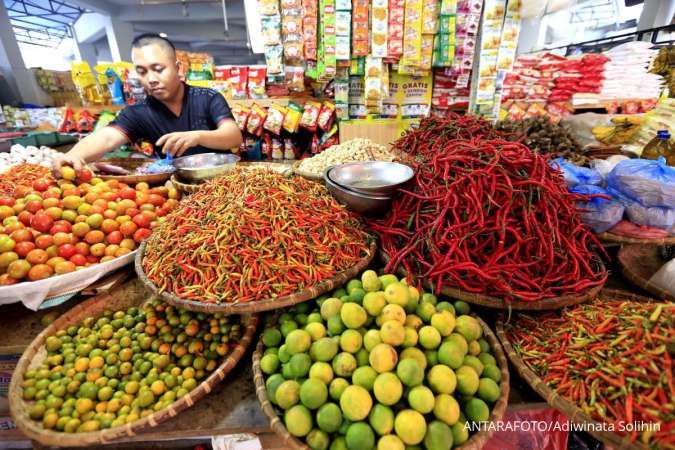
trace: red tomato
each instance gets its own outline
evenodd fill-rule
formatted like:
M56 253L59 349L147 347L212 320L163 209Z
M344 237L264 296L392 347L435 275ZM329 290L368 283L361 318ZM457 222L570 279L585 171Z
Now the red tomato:
M133 216L132 221L141 228L148 228L150 224L151 220L150 218L145 215L141 214L136 214L138 215Z
M136 215L140 213L140 210L134 207L130 208L129 208L125 211L125 215L127 215L133 218Z
M29 241L22 241L24 242L19 242L15 245L14 250L14 252L18 254L20 258L24 258L36 247L34 243Z
M46 179L40 179L33 182L33 187L36 191L43 192L47 190L50 187L51 183Z
M68 259L72 257L72 256L76 254L76 249L74 245L67 243L69 244L64 244L58 247L58 256L65 258L63 259Z
M62 197L61 196L60 192L48 190L42 194L43 199L53 198L54 199L59 199Z
M5 225L5 233L9 233L10 234L17 230L21 229L25 229L25 225L24 224L18 221L16 221Z
M68 231L65 232L69 232L68 233L72 231L72 224L69 222L65 220L59 220L53 223L56 225L67 227Z
M35 239L35 243L38 249L46 249L52 245L53 245L54 241L54 240L53 236L46 234L39 236Z
M87 263L90 263L95 264L99 262L99 258L97 256L91 255L87 255L89 256L86 256Z
M13 206L16 202L16 200L12 198L8 197L0 197L0 205L11 206Z
M37 264L29 270L27 278L31 281L35 281L44 279L50 277L53 273L53 269L49 265L43 264Z
M93 176L92 172L88 169L81 169L77 175L78 177L78 181L81 183L86 183L90 181L93 177Z
M33 237L31 231L28 229L24 228L22 229L18 229L12 232L11 231L10 237L17 243L27 241L32 241Z
M134 233L138 228L138 227L133 221L129 221L121 224L119 230L126 237L132 236Z
M89 245L85 242L80 242L74 245L76 252L76 253L81 255L86 256L90 254L90 250Z
M156 194L150 194L149 197L149 203L155 206L161 206L165 203L165 198L160 195Z
M136 198L136 192L134 189L128 188L123 188L119 193L119 194L122 199L126 199L135 200Z
M39 249L32 249L26 256L26 260L30 263L34 265L41 264L45 264L49 258L45 250Z
M123 234L119 231L115 230L117 231L113 231L107 235L106 240L109 244L119 245L121 242L124 238Z
M54 219L50 216L42 212L36 214L31 218L30 223L31 227L40 232L44 233L49 231L52 227L54 223Z
M11 277L7 274L4 274L0 275L0 285L10 285L15 284L19 281L18 280Z
M87 261L86 257L80 254L75 254L69 258L69 261L76 265L77 266L84 266L87 262Z
M53 235L55 245L60 246L64 244L68 244L72 241L72 237L69 233L63 232L59 232Z
M134 233L133 238L134 240L139 243L143 240L148 238L151 234L151 230L150 230L146 228L140 228Z
M53 235L55 235L58 233L70 233L72 227L68 227L62 224L57 224L59 225L54 225L49 229L49 233Z
M20 222L26 226L30 226L30 223L33 216L33 214L28 211L23 210L18 216L17 216Z
M42 209L42 201L32 200L27 202L24 209L32 213L35 213Z

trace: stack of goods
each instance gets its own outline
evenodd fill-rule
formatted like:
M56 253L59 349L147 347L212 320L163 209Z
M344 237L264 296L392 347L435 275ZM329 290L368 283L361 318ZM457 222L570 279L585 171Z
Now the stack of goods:
M568 126L561 124L553 124L548 117L534 117L520 120L507 120L499 122L496 126L498 130L503 131L506 139L513 141L520 142L537 153L555 158L562 157L570 160L579 165L587 164L588 160L583 149L576 141Z
M57 184L49 174L49 170L40 166L33 166L43 170L41 178L36 178L31 187L23 185L14 188L13 196L8 195L0 199L0 216L3 220L0 238L0 284L6 285L28 280L34 281L74 271L91 265L108 261L133 251L141 241L147 238L172 207L177 204L177 192L163 187L150 189L147 184L141 183L135 189L116 181L103 182L100 178L92 178L92 173L85 169L77 175L74 169L66 166L61 169L62 178ZM23 173L23 180L28 179L28 173ZM21 165L11 172L18 173Z
M40 165L50 170L53 166L53 161L55 157L61 153L48 147L43 146L39 148L32 146L25 147L16 143L10 149L10 153L0 153L0 173L11 172L9 169L25 163L33 165ZM35 180L26 180L28 184ZM23 181L19 177L16 181ZM9 175L16 177L13 173Z
M265 350L259 365L264 377L267 398L276 406L288 432L314 449L400 449L416 446L432 449L448 449L461 446L470 438L470 422L481 423L490 419L502 394L504 380L490 344L484 337L481 323L469 314L468 303L439 301L434 295L422 292L389 274L379 276L370 270L315 302L301 304L280 315L278 322L267 328L261 335Z
M238 316L221 317L217 315L206 318L200 315L164 304L155 299L139 307L131 307L126 310L106 311L99 318L89 317L46 338L45 345L47 352L45 360L39 365L25 373L22 388L22 399L29 403L28 416L47 430L69 433L85 433L127 425L167 407L193 390L211 374L237 345L242 337L242 327Z
M448 43L448 53L454 51L451 66L443 69L437 69L434 74L435 79L439 81L438 86L434 85L434 98L439 99L433 102L435 108L441 110L468 106L470 90L471 73L473 66L476 44L483 5L483 0L458 0L442 2L441 7L441 13L447 12L451 16L453 8L456 3L455 28L454 34L449 30L452 23L441 17L441 28L448 31L448 39L454 38L454 50L451 46L452 42ZM442 59L444 50L442 40L439 44ZM450 100L445 100L446 93Z
M650 71L652 73L662 76L668 89L669 95L671 98L675 97L675 47L671 46L667 46L660 49L656 57L653 61Z
M553 163L556 169L560 170L573 193L591 195L586 201L580 201L579 205L584 221L597 232L609 231L615 234L639 238L663 238L675 233L675 168L667 166L663 157L658 160L636 159L624 159L617 163L604 177L598 171L573 165L562 160L557 160ZM623 222L624 212L630 223Z
M658 49L651 49L652 44L648 42L634 41L616 47L604 53L609 60L605 67L604 74L605 79L600 94L602 98L607 100L622 99L640 100L649 99L656 100L659 96L663 87L663 76L648 72L650 67L658 52ZM638 111L623 111L628 114Z
M298 167L301 171L310 173L318 176L322 176L328 167L350 162L363 161L392 161L396 158L394 154L388 151L386 147L374 143L368 139L355 138L337 145L332 146L321 153L310 158L303 159Z
M561 312L531 317L523 315L505 325L507 337L522 360L547 386L595 420L612 426L612 430L633 443L640 443L650 448L669 448L675 440L675 431L671 407L674 396L672 353L675 305L626 301L608 298L569 308Z
M610 67L607 56L596 54L587 54L580 58L569 58L554 65L553 69L557 72L557 77L554 78L554 85L548 100L549 102L570 101L574 97L574 103L584 103L584 94L599 94L603 88L603 82L607 77L611 76L611 72L606 71L605 66Z
M53 100L53 105L62 106L68 104L77 104L79 101L77 90L69 72L61 72L52 70L48 70L40 68L32 69L38 84Z
M328 194L325 187L298 177L291 179L270 171L258 170L236 170L231 174L209 181L180 205L174 214L170 214L149 240L142 266L148 278L160 289L182 298L207 303L239 303L284 296L314 285L352 267L369 253L369 237L356 217L350 214Z
M283 159L290 160L296 159L304 154L313 154L318 153L334 144L338 143L337 125L334 123L336 118L335 105L328 100L321 102L314 100L307 100L303 107L293 101L285 105L275 103L266 108L255 103L251 107L239 104L233 106L232 111L235 121L245 137L239 151L246 155L248 159L259 159L263 157L267 159L279 160Z
M182 74L186 81L193 81L214 80L214 70L213 57L207 53L194 53L181 51L177 51L176 53L177 59L181 62Z
M28 110L13 107L8 105L3 105L0 114L4 119L3 122L5 128L18 130L25 129L34 128Z
M11 168L3 171L0 175L0 195L5 196L13 197L16 192L21 193L28 189L32 188L34 182L40 180L46 180L50 183L54 181L51 172L51 167L29 163L19 163L11 166Z
M245 99L249 98L256 99L266 98L266 86L265 82L266 76L266 66L217 66L214 73L215 81L224 84L220 90L223 95L229 99Z
M410 274L431 286L438 292L446 286L470 293L493 296L505 300L533 301L582 292L605 283L607 275L593 246L601 247L592 232L583 225L574 203L580 197L569 193L562 177L548 168L546 159L519 143L508 142L487 122L470 116L464 117L453 114L446 118L433 117L422 120L419 127L395 142L394 149L409 157L409 162L416 173L411 187L394 200L388 217L370 222L372 229L379 234L382 249L390 260L385 270L395 270L401 266Z

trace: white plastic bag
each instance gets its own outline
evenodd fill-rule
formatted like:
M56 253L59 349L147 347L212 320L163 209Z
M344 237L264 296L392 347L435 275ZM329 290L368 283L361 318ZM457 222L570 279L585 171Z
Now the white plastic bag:
M663 265L650 279L649 282L654 285L668 292L673 295L675 295L675 259L674 259Z

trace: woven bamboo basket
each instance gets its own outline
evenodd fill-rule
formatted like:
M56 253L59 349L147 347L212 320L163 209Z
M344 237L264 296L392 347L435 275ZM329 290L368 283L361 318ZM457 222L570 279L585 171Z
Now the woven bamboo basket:
M603 287L603 285L599 285L578 294L549 298L532 302L514 300L510 301L491 296L466 292L456 288L444 287L441 289L441 293L449 297L469 303L491 308L500 309L525 310L551 310L582 303L596 297ZM398 270L399 275L407 277L408 273L401 265ZM380 251L380 255L385 264L389 262L389 257ZM423 283L426 290L433 291L434 288L427 283ZM602 269L604 269L604 265L600 262Z
M322 182L323 180L323 175L317 175L313 173L301 170L300 168L301 160L300 160L296 162L295 162L292 167L293 173L309 180Z
M192 184L180 182L175 175L171 175L170 181L177 190L183 194L187 195L195 192L199 189L200 185L198 184Z
M113 175L101 174L97 174L98 177L105 181L114 180L131 185L134 185L141 182L145 182L151 185L158 185L167 181L171 176L171 172L163 172L165 173L145 174ZM102 162L118 166L133 172L142 165L152 161L152 159L144 158L113 158Z
M277 435L283 439L284 443L288 448L296 450L311 450L306 444L289 433L280 417L281 411L276 408L268 398L263 374L260 368L260 361L263 355L264 347L261 336L253 355L253 362L254 382L258 399L264 413L270 421L270 426ZM500 386L501 390L500 397L493 406L489 421L494 422L500 421L503 417L507 407L510 387L508 365L505 355L497 338L487 325L478 316L474 315L483 328L483 335L490 345L501 372L501 379ZM488 430L482 430L471 436L469 440L455 449L460 450L480 450L490 439L492 432L488 426ZM272 319L275 321L277 317Z
M601 241L606 243L629 244L637 244L658 246L671 245L675 245L675 236L665 237L667 238L651 239L633 238L619 235L608 232L604 232L597 235Z
M151 290L168 303L192 311L197 311L209 313L240 314L256 313L283 308L310 300L346 282L367 268L376 253L377 246L375 241L370 242L369 255L364 257L354 266L337 274L333 277L322 281L312 286L289 295L261 300L241 303L231 303L211 304L183 299L171 293L159 291L158 287L145 275L142 265L142 261L148 241L144 241L139 248L135 260L135 269L140 280Z
M519 375L552 407L563 413L574 423L589 425L587 429L589 433L597 439L617 450L646 450L647 447L639 443L633 443L617 434L609 431L598 431L602 429L601 423L591 418L573 403L567 400L552 389L525 364L515 351L505 333L503 320L498 320L496 327L496 333L511 363L516 369ZM600 297L632 301L655 301L652 299L617 289L602 289Z
M215 386L224 379L242 358L254 336L258 322L258 317L254 315L244 317L242 324L245 328L244 335L239 343L213 372L196 388L167 407L148 416L125 425L94 432L75 433L71 434L44 429L41 424L30 419L28 413L30 405L22 399L22 385L24 373L40 364L47 354L44 344L47 338L59 330L79 323L88 316L98 317L104 310L117 309L124 309L142 304L151 295L137 279L124 285L114 292L94 297L76 306L61 316L38 335L24 352L14 371L9 390L9 399L11 414L20 430L31 439L47 446L89 446L105 444L120 438L134 436L144 429L154 427L178 414L212 391Z
M657 246L647 246L634 244L625 245L619 250L617 258L623 274L630 282L655 296L655 298L664 300L675 301L675 295L649 282L650 278L668 261L661 257Z

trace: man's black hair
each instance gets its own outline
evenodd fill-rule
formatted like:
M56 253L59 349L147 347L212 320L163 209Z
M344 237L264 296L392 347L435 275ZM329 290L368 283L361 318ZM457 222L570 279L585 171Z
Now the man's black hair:
M163 37L158 34L154 33L147 33L137 36L132 42L132 48L140 48L149 45L156 44L168 51L169 51L174 55L176 50L174 44L168 39Z

